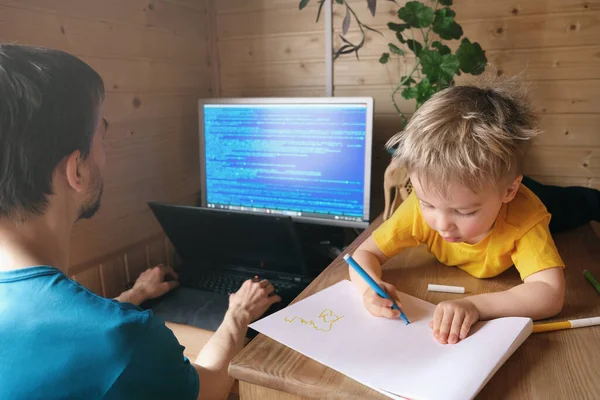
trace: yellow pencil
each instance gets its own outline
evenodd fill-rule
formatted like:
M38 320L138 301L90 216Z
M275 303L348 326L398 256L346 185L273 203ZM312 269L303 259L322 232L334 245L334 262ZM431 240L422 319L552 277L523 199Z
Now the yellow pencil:
M600 317L590 317L592 318L587 318L557 322L538 324L533 325L533 333L536 333L556 330L577 328L598 325L600 325Z

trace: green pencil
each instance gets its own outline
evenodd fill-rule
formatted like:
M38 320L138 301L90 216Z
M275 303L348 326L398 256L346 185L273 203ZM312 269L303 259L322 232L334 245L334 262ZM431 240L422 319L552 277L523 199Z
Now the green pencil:
M584 275L587 279L594 287L599 294L600 292L600 284L588 270L584 270L583 273Z

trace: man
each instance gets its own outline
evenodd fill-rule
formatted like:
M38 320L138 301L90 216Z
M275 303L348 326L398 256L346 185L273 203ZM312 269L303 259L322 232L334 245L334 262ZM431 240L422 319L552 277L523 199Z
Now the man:
M105 157L102 141L109 126L101 112L104 95L103 82L97 73L81 60L61 51L13 45L0 45L0 399L68 398L73 399L223 398L229 391L232 381L227 374L227 366L235 354L242 348L248 324L279 299L269 281L245 282L239 291L230 297L230 305L223 322L192 364L183 356L182 347L168 328L150 312L135 307L144 300L164 294L177 283L165 282L165 275L177 276L170 268L163 266L146 271L131 289L114 300L99 297L68 278L64 273L68 265L69 237L74 224L79 219L92 217L100 205Z

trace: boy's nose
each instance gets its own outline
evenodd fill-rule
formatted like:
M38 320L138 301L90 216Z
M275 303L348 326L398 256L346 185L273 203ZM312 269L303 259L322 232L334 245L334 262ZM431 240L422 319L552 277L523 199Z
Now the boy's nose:
M453 224L452 223L449 218L445 217L439 217L437 221L437 231L443 233L450 232Z

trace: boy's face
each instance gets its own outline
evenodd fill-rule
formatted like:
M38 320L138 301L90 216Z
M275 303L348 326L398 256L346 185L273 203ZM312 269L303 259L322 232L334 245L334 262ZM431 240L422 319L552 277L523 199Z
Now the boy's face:
M438 232L443 239L449 242L463 242L474 244L482 240L492 228L498 214L503 203L509 203L517 193L522 176L517 177L512 183L502 190L492 188L476 193L461 184L452 184L447 198L441 198L431 191L424 190L416 175L411 174L411 182L419 202L424 219L431 228Z

